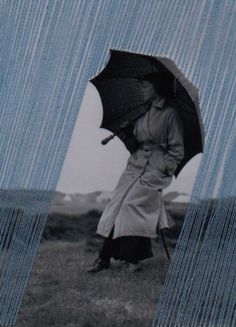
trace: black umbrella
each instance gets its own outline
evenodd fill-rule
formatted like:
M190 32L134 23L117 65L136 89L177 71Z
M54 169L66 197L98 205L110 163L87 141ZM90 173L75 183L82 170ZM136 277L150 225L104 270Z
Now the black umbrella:
M97 89L100 95L103 107L103 118L100 128L110 129L114 134L110 139L116 134L124 142L127 148L131 153L137 150L138 146L132 132L133 124L140 116L146 112L148 105L142 101L139 90L140 84L140 80L150 73L166 72L173 76L173 93L172 100L182 119L184 127L184 140L185 154L184 158L177 168L175 172L176 177L187 162L197 154L203 152L204 138L203 127L200 115L198 95L198 90L184 75L177 67L172 60L162 57L154 57L121 51L111 50L111 55L108 63L101 73L91 80Z

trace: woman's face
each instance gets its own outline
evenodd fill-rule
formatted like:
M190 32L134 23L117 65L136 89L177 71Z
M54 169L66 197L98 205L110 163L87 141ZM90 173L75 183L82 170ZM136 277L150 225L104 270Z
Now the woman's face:
M155 99L155 98L157 95L154 88L152 83L148 81L144 80L145 81L141 81L141 83L140 92L144 102Z

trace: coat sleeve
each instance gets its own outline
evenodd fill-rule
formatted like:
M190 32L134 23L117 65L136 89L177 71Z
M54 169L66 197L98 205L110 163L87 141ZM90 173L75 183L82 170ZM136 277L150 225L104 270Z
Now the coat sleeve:
M184 157L184 147L183 128L183 124L181 119L179 116L178 112L173 108L170 112L168 119L167 128L167 148L164 157L166 165L166 170L165 168L166 174L170 176L173 175L177 167Z

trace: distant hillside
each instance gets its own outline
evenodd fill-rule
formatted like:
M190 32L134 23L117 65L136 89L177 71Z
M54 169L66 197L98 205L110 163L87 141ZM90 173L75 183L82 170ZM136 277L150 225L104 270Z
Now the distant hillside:
M84 214L92 210L96 210L102 212L112 196L112 192L98 191L86 194L77 193L75 194L65 194L61 192L42 190L35 190L14 189L10 190L0 190L0 210L11 209L11 210L18 209L22 210L26 213L29 212L33 214L45 212L72 215L77 215ZM174 192L169 192L163 196L164 201L166 206L174 204L176 208L183 203L186 208L189 203L185 201L183 202L178 200L186 195L184 193ZM196 205L204 205L208 203L212 208L217 201L214 199L205 199L207 200L196 201ZM230 198L221 200L228 202Z
M46 211L64 214L80 214L85 213L89 211L94 210L102 211L109 200L111 196L111 192L103 192L99 191L87 194L65 194L61 192L54 191L25 189L12 189L8 190L0 190L0 208L4 210L5 209L19 209L25 212L36 213Z
M55 195L50 209L50 213L55 212L53 213L70 214L83 214L89 211L94 210L103 211L106 205L109 201L112 195L112 192L100 191L85 194L78 193L74 194L64 194L59 192L55 192ZM163 196L164 201L167 206L171 203L176 203L175 207L178 207L178 202L182 208L182 203L183 203L187 206L188 201L177 201L187 195L183 193L173 192L169 192ZM188 197L185 198L188 199Z
M76 194L66 194L55 192L51 207L49 211L51 213L70 214L70 215L87 213L87 212L92 210L103 211L106 205L109 201L111 197L112 193L110 192L104 192L98 191L93 193L83 194L78 193Z

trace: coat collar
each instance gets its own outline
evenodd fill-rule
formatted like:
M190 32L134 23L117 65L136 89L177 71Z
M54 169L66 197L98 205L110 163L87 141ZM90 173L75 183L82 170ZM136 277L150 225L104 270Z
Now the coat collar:
M155 98L152 102L152 107L155 107L157 109L162 109L164 106L165 102L165 98L164 97L160 100L157 98Z

